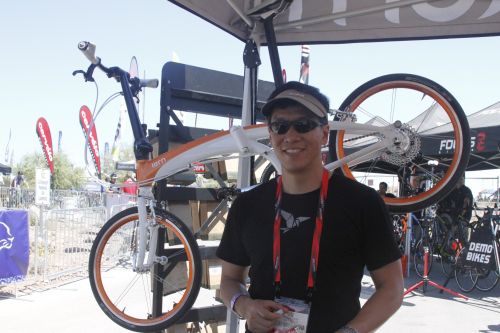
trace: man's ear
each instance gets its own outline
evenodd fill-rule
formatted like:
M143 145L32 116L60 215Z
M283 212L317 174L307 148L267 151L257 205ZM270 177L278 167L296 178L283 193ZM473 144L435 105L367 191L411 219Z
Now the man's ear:
M328 143L329 131L330 133L329 125L327 124L323 126L322 127L322 144L325 145Z

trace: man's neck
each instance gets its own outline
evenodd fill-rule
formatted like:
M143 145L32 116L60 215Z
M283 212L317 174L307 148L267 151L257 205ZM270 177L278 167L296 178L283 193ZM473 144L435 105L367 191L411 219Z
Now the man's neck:
M323 166L319 166L321 167L317 168L303 172L297 172L292 173L284 171L282 179L283 185L283 192L290 194L301 194L310 192L319 189L321 185L322 179L323 170Z

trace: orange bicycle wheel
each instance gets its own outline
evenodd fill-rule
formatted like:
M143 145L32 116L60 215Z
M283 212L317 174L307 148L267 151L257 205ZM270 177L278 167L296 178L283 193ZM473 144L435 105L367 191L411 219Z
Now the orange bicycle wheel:
M99 232L92 246L89 263L89 275L92 291L99 305L106 315L122 327L139 332L158 331L172 325L190 309L196 299L200 288L202 268L198 246L190 231L180 219L168 212L155 209L155 221L152 214L147 215L149 226L156 224L158 226L159 242L155 249L150 248L149 238L146 245L146 255L151 251L155 251L156 264L146 269L137 269L134 263L138 259L139 237L139 216L137 206L125 210L112 217Z
M355 117L347 117L343 114L336 115L336 121L351 121L355 118L356 122L369 124L383 128L393 126L393 131L405 140L393 140L389 147L385 147L374 159L357 164L344 164L340 169L346 176L364 183L375 180L385 181L392 185L391 190L399 195L395 198L384 198L390 211L396 213L410 212L422 209L435 203L451 191L466 168L471 151L471 141L467 119L460 105L452 95L444 88L431 80L411 74L391 74L368 81L349 95L339 108L342 111L352 113ZM334 161L384 139L384 133L375 131L361 135L341 130L330 132L329 148L330 158Z

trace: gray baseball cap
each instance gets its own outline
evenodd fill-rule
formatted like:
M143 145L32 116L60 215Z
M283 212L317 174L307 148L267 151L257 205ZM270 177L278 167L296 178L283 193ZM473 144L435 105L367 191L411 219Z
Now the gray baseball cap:
M268 101L263 107L262 112L265 117L270 116L271 112L278 101L291 100L296 102L303 106L317 116L323 118L327 116L327 111L318 99L309 94L292 89L288 89L280 93L273 98Z

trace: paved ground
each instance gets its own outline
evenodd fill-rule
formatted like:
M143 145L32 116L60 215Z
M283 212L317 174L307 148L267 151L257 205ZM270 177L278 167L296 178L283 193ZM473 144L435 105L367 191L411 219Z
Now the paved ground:
M0 332L5 333L23 332L52 333L66 332L77 333L83 332L108 333L130 332L116 325L104 315L95 302L90 290L88 279L85 279L42 292L38 292L25 296L0 298ZM486 293L475 291L469 294L469 300L463 300L446 293L440 294L438 289L430 286L424 296L420 290L406 296L402 307L378 332L389 333L410 332L443 332L464 333L479 332L483 333L494 332L500 332L500 284L493 291ZM370 278L366 277L363 282L362 300L368 298L374 290ZM444 284L444 279L437 268L432 270L434 274L430 276L431 280L440 284ZM409 287L419 280L413 273L406 281L406 287ZM447 287L459 291L453 279ZM216 302L207 298L207 302Z

